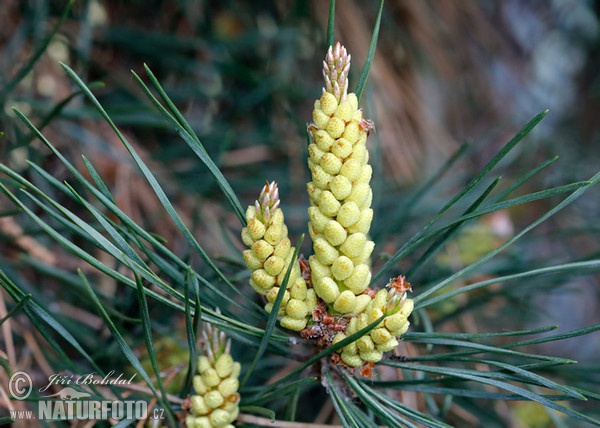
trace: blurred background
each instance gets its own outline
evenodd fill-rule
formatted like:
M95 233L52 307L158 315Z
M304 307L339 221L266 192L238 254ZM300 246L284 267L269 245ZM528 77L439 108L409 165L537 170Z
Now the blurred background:
M86 83L103 82L94 91L110 115L152 168L209 253L219 255L224 264L239 259L239 225L208 172L151 107L130 71L147 80L143 65L147 64L188 120L245 205L252 204L265 180L277 180L291 233L297 237L306 230L306 131L314 101L322 88L320 66L325 50L328 1L161 0L77 0L57 33L47 46L43 45L67 5L59 0L3 0L0 4L0 149L0 160L18 171L26 171L28 160L42 166L60 180L67 178L66 170L20 123L10 108L16 107L43 128L46 136L75 162L81 162L81 152L91 159L120 204L139 223L166 238L177 255L188 248L135 168L116 136L80 95L66 101L76 89L58 63L68 63ZM545 161L559 155L557 163L525 184L528 193L591 177L600 166L600 2L580 0L534 0L448 1L386 0L377 51L362 103L367 117L374 120L377 132L369 138L374 173L376 219L371 232L382 256L373 260L377 267L452 197L534 114L550 109L543 121L499 167L506 186ZM515 282L499 301L491 291L481 297L481 306L465 299L431 313L438 329L452 331L498 330L556 324L566 331L599 322L598 276L575 276L566 281L542 277L525 287ZM598 257L599 189L593 189L575 204L541 226L480 275L504 273ZM466 226L458 237L436 257L436 262L409 279L414 285L430 283L464 267L554 206L559 199L550 199L493 214ZM68 272L84 265L25 220L2 215L0 222L1 268L18 271L33 284L44 284L44 293L54 293L61 281L46 278L46 265ZM363 0L342 0L337 3L336 36L352 53L351 89L357 81L367 53L378 2ZM471 143L449 173L413 207L404 204L464 142ZM600 341L587 338L546 351L595 363ZM402 260L398 272L408 271L414 259ZM459 322L448 314L464 313ZM308 255L311 245L306 241L302 250ZM27 65L40 52L31 70ZM100 283L109 292L113 283ZM7 216L11 208L0 208Z

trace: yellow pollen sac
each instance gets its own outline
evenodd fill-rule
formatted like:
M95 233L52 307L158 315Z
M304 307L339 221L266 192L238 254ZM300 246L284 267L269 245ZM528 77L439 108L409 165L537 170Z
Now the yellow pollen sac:
M365 166L365 165L367 161L366 157L367 155L367 149L365 145L360 143L360 139L359 142L355 143L353 146L353 151L351 155L350 155L348 159L352 159L356 160L360 162L361 166Z
M291 288L290 289L290 295L292 299L296 299L304 301L306 299L307 293L307 287L305 282L303 278L298 278L293 284Z
M391 337L389 340L384 343L380 344L379 343L376 347L379 351L383 352L387 352L391 351L397 347L399 343L397 339L395 337Z
M366 209L370 208L372 201L373 197L372 190L370 190L367 197L360 206L361 209Z
M400 336L406 333L410 325L410 322L407 321L402 327L392 333L393 334L396 336Z
M196 417L191 414L186 416L185 422L185 426L188 428L212 428L209 418L205 416Z
M344 133L342 135L343 139L344 138L352 144L356 143L359 139L361 132L358 121L353 120L347 123Z
M360 330L368 326L368 319L366 314L364 313L362 313L358 315L357 320L357 330Z
M252 218L248 223L247 229L249 234L254 241L258 240L262 238L266 230L266 228L264 224L256 218Z
M389 331L385 328L376 328L370 332L370 335L372 339L375 344L380 345L389 341L392 337Z
M331 191L336 198L341 201L348 197L351 193L352 189L352 184L345 176L341 175L336 175L331 181L329 185Z
M320 129L325 129L328 124L330 117L326 114L320 109L314 109L312 113L312 119L314 124Z
M320 193L317 201L319 208L324 215L332 217L338 213L341 204L330 191L325 190Z
M361 264L354 267L352 274L348 278L344 280L344 285L355 294L359 294L363 292L368 286L371 278L371 273L367 264Z
M369 160L369 152L366 152L364 160L364 164L362 165L368 164Z
M191 405L191 410L193 414L198 415L205 415L209 413L211 409L208 407L204 401L203 397L199 395L193 395L190 397Z
M323 229L323 233L325 237L330 244L334 246L338 246L345 241L347 237L347 233L345 229L338 222L334 220L330 220Z
M274 250L272 245L261 239L255 242L252 246L252 250L256 256L260 260L264 260L272 254Z
M346 202L351 201L355 202L359 207L365 202L371 193L371 189L369 185L365 183L359 183L354 185L351 193L346 200Z
M325 127L325 129L329 134L332 138L336 139L342 136L345 129L345 122L339 118L334 117L329 119Z
M302 319L306 317L308 313L308 308L305 302L300 300L295 299L291 298L288 302L286 306L286 313L291 317L297 319Z
M316 256L309 256L309 264L311 268L311 275L313 279L313 283L314 282L323 277L331 277L331 271L329 266L322 264Z
M364 361L371 362L375 363L381 360L383 356L382 352L376 349L373 350L360 352L360 356Z
M328 92L324 92L320 99L320 107L323 112L328 115L332 115L336 110L338 106L338 101L334 95Z
M274 305L274 304L270 302L266 304L265 304L264 308L267 313L271 313L273 309ZM278 315L281 316L285 315L285 309L280 307L280 310L278 311Z
M243 257L245 262L247 266L250 270L255 270L261 268L263 263L262 261L258 259L250 249L247 249L242 252Z
M291 244L290 240L286 236L286 238L276 245L274 249L274 256L276 256L285 259L287 258L291 248Z
M388 292L387 289L383 289L379 290L374 299L372 304L372 308L376 308L381 309L385 307L387 303L388 296Z
M202 382L206 385L210 387L212 387L217 386L220 382L221 380L218 375L215 369L213 368L209 368L209 369L202 372L201 374Z
M283 211L279 208L275 210L275 211L271 213L271 219L270 224L273 225L281 225L285 227L284 222L284 218Z
M311 289L307 289L307 294L305 300L306 303L309 309L309 312L311 312L316 308L317 304L317 298L314 288L309 288Z
M271 276L276 276L280 274L283 269L285 264L284 259L276 256L270 256L264 263L263 267L266 273Z
M336 142L331 146L331 152L340 159L344 159L349 156L352 152L353 148L352 142L347 139L342 137L334 141ZM310 152L310 144L309 146L309 154Z
M332 341L332 345L334 345L339 342L346 338L347 336L343 333L341 332L337 334L336 335Z
M357 367L362 366L363 362L362 358L358 355L354 354L348 354L344 352L342 352L341 357L342 361L346 364L351 367Z
M336 109L334 113L334 117L339 118L345 121L345 122L349 122L352 118L356 110L352 108L352 105L347 101L343 101L345 102L340 103L338 107Z
M360 176L357 178L356 183L364 183L368 184L372 177L372 167L368 164L363 166Z
M370 207L365 209L361 210L359 218L353 225L349 226L349 232L354 233L361 233L366 234L369 230L373 216L373 211Z
M230 418L230 424L235 421L238 417L239 413L239 407L235 407L234 410L231 411ZM236 428L232 425L229 425L225 427L228 428Z
M268 292L267 296L267 300L271 303L274 303L276 299L278 293L280 289L280 287L274 287ZM282 299L281 307L285 307L286 302L287 303L290 298L290 294L288 290L286 290Z
M313 134L313 139L318 149L325 153L329 151L332 146L335 142L335 139L330 136L324 129L320 129Z
M362 170L362 166L361 162L355 159L347 158L343 164L340 170L340 174L341 174L350 180L351 182L355 180L359 177Z
M356 257L362 252L366 243L366 238L365 234L361 233L354 233L347 237L344 243L340 245L340 250L347 256L351 258Z
M346 330L346 334L349 336L357 332L358 330L358 321L357 317L352 317L354 318L351 318L347 326Z
M342 349L342 352L349 355L356 354L358 353L358 349L356 343L356 341L354 341Z
M327 277L323 277L318 280L314 286L315 293L324 301L327 303L333 303L337 298L341 294L338 286L333 279Z
M363 119L363 113L361 109L357 109L359 110L355 110L353 117L353 120L358 122L359 124Z
M248 231L247 227L246 227L242 229L241 237L243 242L246 246L250 247L253 245L254 241L250 235L250 234Z
M307 226L308 228L309 235L313 243L322 232L320 232L315 229L313 224L309 221Z
M357 341L357 346L360 352L369 351L370 351L376 348L372 339L369 335L361 337Z
M307 226L308 228L309 235L312 241L314 242L322 233L323 232L320 232L315 229L313 224L309 221Z
M321 263L328 266L332 264L339 256L339 252L326 240L322 238L317 238L315 241L313 246L316 256Z
M203 395L204 394L210 390L210 389L211 388L204 384L200 375L195 375L193 378L193 387L195 391L199 394Z
M356 144L360 144L366 146L367 134L367 133L363 131L363 132L360 133L358 141L357 140Z
M249 205L245 213L245 217L248 224L251 220L251 219L256 217L256 210L255 206L251 205Z
M218 407L222 404L223 404L224 399L223 397L218 390L214 390L204 395L204 400L207 406L214 409Z
M222 409L215 409L209 417L211 423L213 427L218 428L225 427L229 422L230 416L229 412Z
M316 205L318 200L318 198L323 190L317 187L316 184L311 181L311 182L307 183L306 188L307 188L307 192L309 196L311 204Z
M331 267L331 272L336 280L340 281L344 280L349 277L352 273L354 268L354 264L352 262L348 257L344 256L340 256L339 258L335 260Z
M240 374L241 370L241 364L238 362L234 362L233 369L231 375L231 377L236 378L238 378Z
M281 320L280 322L281 326L287 329L294 331L299 331L303 330L306 326L308 321L306 318L302 319L296 319L289 316L284 316Z
M355 93L349 93L346 98L346 102L348 102L352 108L352 110L357 110L358 108L358 99Z
M412 299L409 299L405 300L402 307L400 311L400 313L407 317L411 314L414 308L414 302Z
M198 373L202 373L207 370L209 370L212 366L211 362L210 361L206 356L202 355L198 357L197 365L198 363Z
M385 327L392 333L396 332L404 326L404 324L408 322L406 316L400 313L396 313L385 318L384 323Z
M374 322L384 315L383 311L381 309L377 308L372 308L369 310L367 310L368 322L369 324Z
M229 412L235 411L233 410L236 409L240 399L240 394L236 393L231 396L226 398L226 402L221 408Z
M323 214L316 205L308 208L308 213L312 224L316 231L322 232L325 226L331 219Z
M267 272L263 269L259 269L251 273L251 277L255 284L261 289L266 290L274 286L275 284L275 278L267 274Z
M342 161L332 153L329 152L324 154L320 160L319 164L325 172L329 174L334 175L338 174L342 166Z
M310 159L311 160L316 164L318 164L321 158L324 154L325 152L318 148L318 147L315 143L311 143L308 147L308 151Z
M352 260L355 265L368 263L370 257L375 245L373 241L367 241L363 250L358 256L352 259Z
M333 176L325 171L322 166L315 164L309 159L309 170L310 168L314 184L317 188L325 190L327 189L330 182L333 178ZM322 157L321 161L324 159Z
M287 229L284 225L280 224L272 224L267 230L264 235L263 239L268 243L274 246L278 244L283 238L287 233ZM285 235L283 234L285 230Z
M219 357L215 363L215 369L220 378L224 378L230 375L233 369L233 365L234 361L231 355L224 353Z
M344 314L353 312L355 307L356 301L356 297L350 290L346 290L341 292L335 301L333 307L334 310L340 313Z
M285 267L277 277L277 283L282 284L285 278L286 273L288 268L292 262L293 252L290 252L285 260ZM291 269L290 276L289 280L291 285L300 274L299 270L299 266L297 263L293 263Z
M343 204L340 208L337 215L337 220L344 228L351 226L359 220L361 212L358 206L355 202L351 201Z
M357 296L355 309L354 308L354 313L357 314L364 312L368 305L372 300L370 296L365 294L362 294Z

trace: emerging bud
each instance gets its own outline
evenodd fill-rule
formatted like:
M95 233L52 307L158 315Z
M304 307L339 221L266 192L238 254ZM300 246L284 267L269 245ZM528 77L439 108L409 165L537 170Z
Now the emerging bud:
M255 203L256 210L258 219L267 224L270 222L272 213L278 208L280 203L277 183L273 180L271 183L267 182L263 188L258 199Z
M348 75L350 67L351 55L347 53L347 50L337 41L334 47L330 46L325 59L323 62L323 74L325 85L324 92L328 92L334 95L338 102L345 101L347 96L348 84Z

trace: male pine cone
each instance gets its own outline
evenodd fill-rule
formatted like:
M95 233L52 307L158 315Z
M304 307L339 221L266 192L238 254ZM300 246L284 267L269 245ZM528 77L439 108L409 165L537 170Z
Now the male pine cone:
M406 282L404 276L391 279L386 288L378 291L374 298L370 301L364 311L351 319L345 331L337 334L332 342L336 343L355 333L382 318L376 327L367 334L341 349L341 359L347 366L358 367L366 363L376 363L383 357L383 353L394 350L399 344L397 338L405 333L408 329L410 324L408 318L414 307L413 301L407 298L407 293L410 289L410 284Z
M308 230L313 242L314 255L309 256L311 282L307 283L302 276L298 263L294 263L279 312L282 327L301 332L310 323L303 337L326 339L324 343L337 343L380 319L379 324L367 334L337 351L344 365L352 367L374 364L399 344L397 338L406 332L409 326L408 318L413 308L413 302L406 297L411 285L402 276L389 281L387 288L374 294L368 287L371 279L370 258L375 244L367 238L373 216L370 181L372 174L366 142L369 132L374 128L371 121L364 119L356 94L348 92L348 75L351 57L338 42L334 47L330 47L324 62L323 72L325 83L322 96L315 101L311 124L308 129L311 136L308 164L312 180L307 186L310 201ZM294 249L290 243L279 202L277 186L273 181L265 186L254 206L250 206L246 213L247 226L242 230L242 240L250 248L243 252L244 259L251 272L250 284L255 291L267 296L266 311L271 311L293 257ZM320 320L316 311L318 298L328 314L340 321L335 329Z
M264 308L270 313L293 257L294 249L291 245L283 213L279 205L280 201L276 182L266 184L254 206L249 206L246 212L247 227L242 230L242 240L250 248L243 252L243 257L247 266L251 272L250 285L259 294L266 295L268 302ZM307 287L306 281L302 278L299 263L294 263L281 304L279 313L282 317L281 321L282 326L294 331L300 331L306 327L310 315L316 306L317 300L313 289Z
M307 185L311 206L309 210L309 233L313 241L314 255L309 258L312 275L312 283L317 295L337 312L342 314L362 312L372 299L364 293L371 279L370 256L375 244L367 236L373 216L371 188L369 184L372 174L366 142L372 123L364 119L355 93L347 94L349 69L351 57L338 42L334 47L329 49L324 64L325 87L319 100L315 101L311 124L309 130L312 140L308 148L309 154L308 164L312 180Z
M185 423L187 428L233 428L233 422L237 419L239 412L238 404L240 399L238 391L239 383L238 379L241 367L240 363L234 361L230 354L230 343L223 332L209 324L204 324L202 332L203 350L204 354L198 357L198 374L193 377L193 386L195 394L190 397L190 413L186 418Z

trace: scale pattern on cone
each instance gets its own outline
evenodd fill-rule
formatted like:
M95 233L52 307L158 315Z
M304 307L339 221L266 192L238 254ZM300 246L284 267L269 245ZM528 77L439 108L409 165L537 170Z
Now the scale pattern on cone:
M266 184L254 206L249 206L246 212L247 227L242 230L242 240L250 248L242 252L247 267L251 270L250 286L258 293L266 296L268 302L264 308L270 313L292 259L295 248L291 246L287 228L284 222L284 215L279 205L280 201L277 184L273 182ZM299 265L296 261L293 266L284 296L279 311L282 326L294 331L300 331L306 327L309 317L317 302L315 292L312 288L308 288L305 280L301 274Z
M230 341L226 338L225 334L209 324L204 324L202 331L202 345L203 355L198 357L198 374L193 377L193 387L196 394L190 396L190 414L186 417L185 422L187 428L234 428L233 422L237 419L239 412L238 404L240 399L238 391L239 383L240 363L234 361L230 354Z
M341 352L341 358L344 364L351 367L359 367L366 363L376 363L383 357L383 353L391 351L398 346L398 337L406 333L410 325L408 318L414 307L413 300L407 298L407 292L410 288L410 284L406 283L404 277L399 277L391 280L385 289L379 290L373 299L369 303L364 311L351 319L345 331L336 335L332 342L336 343L364 328L383 317L377 326L367 334L343 348Z
M339 43L328 51L323 68L325 83L322 96L315 102L312 116L313 122L308 128L312 139L308 149L309 155L308 163L312 179L307 185L311 206L309 210L309 233L313 241L314 255L309 258L312 275L312 282L317 296L333 307L334 311L345 314L362 312L371 299L363 294L371 279L370 256L375 244L367 238L373 215L371 207L372 191L369 184L372 174L366 142L372 123L364 119L362 110L358 108L358 99L354 93L347 94L350 61L351 57Z
M348 92L348 75L351 57L338 42L334 47L330 47L323 63L325 85L321 98L315 101L311 124L308 129L312 138L308 149L309 155L308 163L312 180L307 186L311 205L309 209L309 232L313 242L314 255L309 258L312 284L318 297L326 303L328 313L347 323L344 330L335 334L331 343L337 343L382 318L376 328L338 351L342 364L351 367L370 367L398 345L398 337L405 333L409 326L408 318L413 308L413 301L406 297L411 285L401 276L391 279L386 288L375 293L368 287L371 279L370 257L375 245L368 238L369 228L373 218L371 181L372 172L366 142L370 131L374 129L373 123L363 117L356 95ZM307 330L304 335L310 337L314 331ZM345 325L336 321L335 326ZM332 336L326 332L322 337Z

